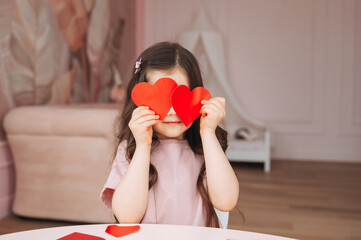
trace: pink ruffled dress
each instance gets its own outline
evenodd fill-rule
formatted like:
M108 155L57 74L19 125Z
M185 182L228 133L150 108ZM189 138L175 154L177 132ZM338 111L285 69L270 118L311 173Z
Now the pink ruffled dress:
M142 223L174 224L181 225L205 226L206 222L206 216L203 209L202 200L197 188L197 180L202 166L204 162L204 157L193 152L188 144L186 140L167 139L160 142L151 152L150 160L157 170L158 174L158 178L157 182L149 191L148 206L144 217ZM126 158L126 143L124 140L119 146L110 174L105 184L101 193L101 201L110 209L112 205L112 198L114 191L125 174L128 168L129 164Z

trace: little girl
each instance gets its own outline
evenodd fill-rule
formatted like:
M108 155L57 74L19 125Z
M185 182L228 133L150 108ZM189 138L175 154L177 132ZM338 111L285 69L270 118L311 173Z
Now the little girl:
M119 144L110 174L101 194L101 201L112 210L119 223L153 223L219 227L219 222L214 208L226 212L232 210L236 205L238 199L239 187L237 178L224 152L227 147L227 132L217 126L225 116L225 98L216 97L202 101L201 115L193 123L186 127L180 120L172 107L163 120L146 106L136 107L131 98L131 92L136 83L147 82L153 85L158 79L166 77L171 78L179 85L187 85L191 91L195 88L203 85L202 79L198 63L193 54L177 43L161 42L148 48L140 55L136 64L136 68L129 83L120 124Z

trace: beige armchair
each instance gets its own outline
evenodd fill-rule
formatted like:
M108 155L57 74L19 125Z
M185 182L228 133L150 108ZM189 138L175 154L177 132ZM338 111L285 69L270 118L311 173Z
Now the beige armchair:
M52 105L19 107L12 110L5 116L4 126L15 164L16 180L15 198L13 208L14 213L21 216L39 218L96 223L108 223L115 222L112 212L102 205L99 197L102 187L106 180L111 167L111 160L116 144L116 132L120 106L115 104L80 104L78 105Z

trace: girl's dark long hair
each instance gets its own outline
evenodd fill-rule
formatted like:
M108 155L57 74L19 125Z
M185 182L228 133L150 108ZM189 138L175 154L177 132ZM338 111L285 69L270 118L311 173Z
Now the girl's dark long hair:
M160 70L168 70L178 66L182 67L187 73L189 81L190 90L203 85L202 78L198 62L191 52L190 52L177 43L161 42L154 45L148 48L139 56L137 60L142 59L140 72L135 73L133 72L127 88L126 97L122 113L120 117L118 140L118 144L124 140L127 142L126 157L130 163L135 151L136 145L134 137L128 125L134 109L137 107L131 99L131 92L134 86L138 83L147 81L146 76L147 70L151 69ZM213 227L219 227L218 219L206 189L203 183L205 174L205 164L203 164L198 177L197 184L197 188L201 196L206 214L206 226ZM195 154L203 154L203 149L200 134L200 118L197 118L189 129L185 133L185 138ZM227 138L227 132L218 126L215 132L222 148L225 151L228 145ZM149 189L157 182L158 174L154 165L150 164L149 181ZM159 141L153 133L152 147L154 147Z

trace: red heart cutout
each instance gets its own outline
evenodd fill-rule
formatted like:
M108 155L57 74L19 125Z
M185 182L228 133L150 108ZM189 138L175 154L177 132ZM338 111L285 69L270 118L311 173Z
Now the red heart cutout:
M147 106L157 114L160 116L160 120L164 119L167 114L172 106L170 99L171 94L176 87L177 87L177 83L173 79L169 78L162 78L158 79L154 85L144 82L136 84L132 91L131 96L134 103L138 106Z
M119 237L124 236L137 231L141 228L140 227L139 225L131 226L123 226L113 225L109 225L105 231L106 232L111 235L115 237Z
M200 110L202 106L201 101L204 100L210 100L211 96L208 90L202 87L197 87L191 92L189 88L184 85L179 85L173 92L171 96L171 102L174 109L178 116L184 124L186 126L193 122L196 118L200 116Z
M103 238L91 235L81 233L77 232L73 232L75 233L70 234L56 240L106 240Z

